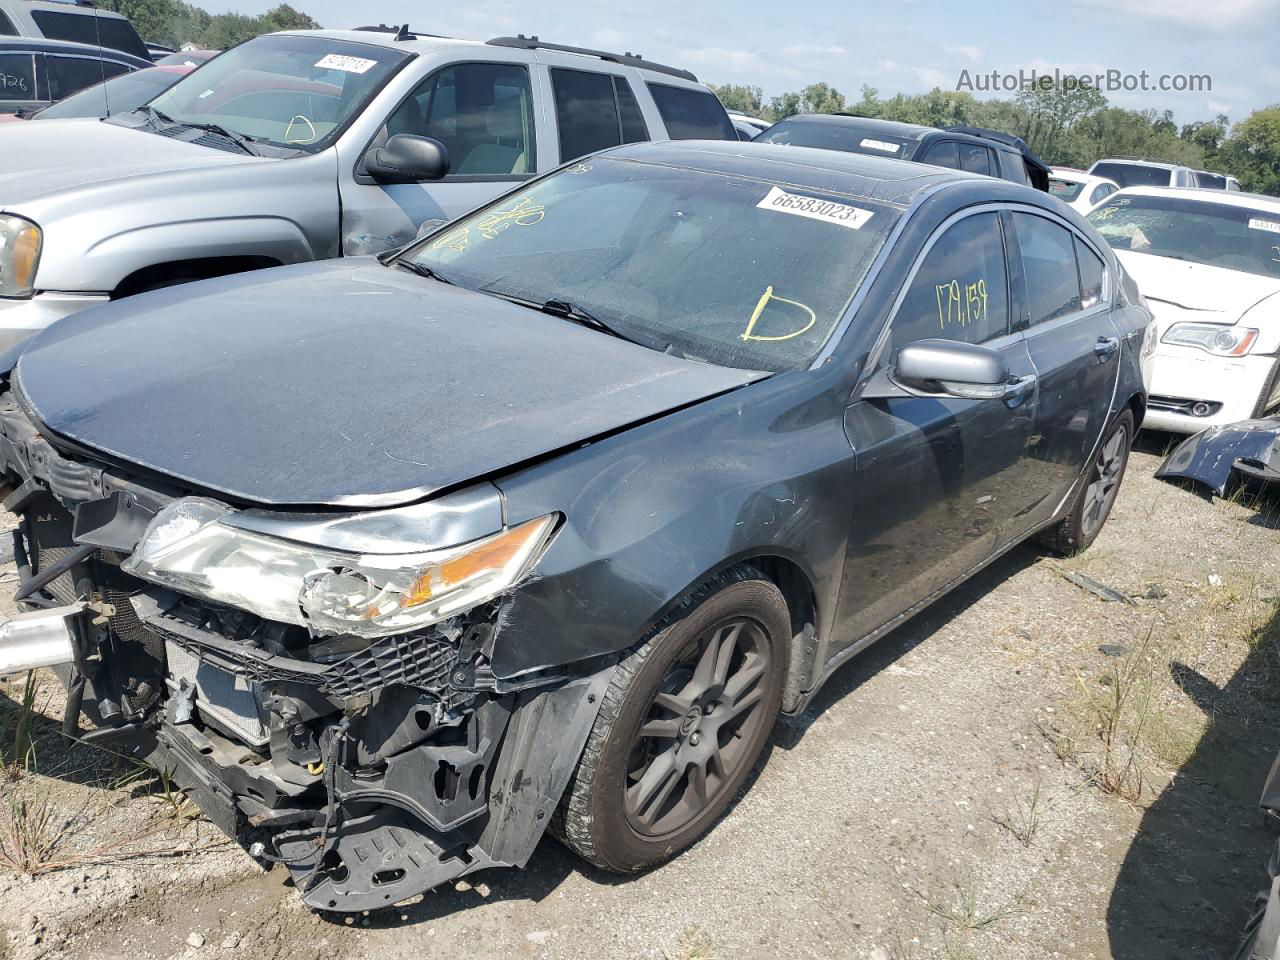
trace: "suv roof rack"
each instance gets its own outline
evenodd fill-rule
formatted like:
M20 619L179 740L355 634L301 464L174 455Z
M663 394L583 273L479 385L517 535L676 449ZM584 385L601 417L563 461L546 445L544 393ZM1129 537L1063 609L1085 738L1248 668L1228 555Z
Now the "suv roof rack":
M697 76L686 70L646 60L642 56L628 52L621 54L593 49L541 41L536 35L528 37L520 34L515 37L497 37L486 41L490 45L532 50L543 49L587 56L618 64L647 70L697 82Z
M360 32L370 32L390 34L395 34L394 41L401 42L425 37L436 39L450 39L443 36L410 29L407 23L399 26L383 24L375 26L370 25L355 27L354 30Z

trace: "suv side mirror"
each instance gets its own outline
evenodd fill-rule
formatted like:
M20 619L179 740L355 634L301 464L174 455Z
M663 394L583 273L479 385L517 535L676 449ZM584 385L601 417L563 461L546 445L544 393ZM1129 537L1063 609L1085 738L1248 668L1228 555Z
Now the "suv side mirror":
M438 141L431 138L405 134L397 134L390 137L383 146L371 148L366 155L364 165L368 174L378 181L390 183L412 183L442 179L449 171L448 150Z
M972 399L996 399L1006 396L1010 378L1007 363L1001 354L986 347L948 340L926 339L909 344L899 351L894 372L895 378L907 385L920 387L931 392L943 392L954 396Z

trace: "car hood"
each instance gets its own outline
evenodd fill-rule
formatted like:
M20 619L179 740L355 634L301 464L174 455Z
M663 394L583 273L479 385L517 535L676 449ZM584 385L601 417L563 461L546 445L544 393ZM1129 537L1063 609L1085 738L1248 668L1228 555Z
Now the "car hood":
M1242 271L1184 261L1131 251L1117 250L1116 254L1151 306L1161 333L1171 322L1195 320L1200 322L1234 324L1249 310L1263 300L1280 293L1280 280Z
M407 503L538 458L768 376L673 357L506 301L422 278L369 259L304 264L161 290L73 315L41 333L21 355L14 375L20 394L46 433L199 489L260 505L384 506Z
M0 152L0 211L62 190L83 188L123 179L233 163L262 163L271 161L178 140L114 123L68 119L8 124L3 134L4 148Z

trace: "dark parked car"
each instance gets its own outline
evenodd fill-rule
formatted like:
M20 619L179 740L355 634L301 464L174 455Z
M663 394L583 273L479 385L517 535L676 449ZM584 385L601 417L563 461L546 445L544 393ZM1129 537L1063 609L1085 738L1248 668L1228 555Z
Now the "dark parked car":
M165 91L194 68L176 65L172 66L156 66L121 75L87 88L45 108L24 117L31 120L103 118L118 113L125 113L135 110Z
M152 67L151 61L125 53L92 45L35 38L0 37L0 114L35 110L110 78L133 71Z
M169 771L220 827L263 859L285 863L308 905L347 912L390 904L482 867L525 864L546 827L591 863L631 872L670 858L709 830L747 778L779 712L797 714L840 664L1031 534L1062 552L1086 549L1107 519L1145 403L1140 360L1149 317L1107 246L1084 220L1045 194L1000 180L866 156L757 144L690 142L629 145L593 155L530 182L387 258L309 263L153 292L66 318L6 354L0 406L0 469L19 520L19 598L33 611L0 627L0 672L54 664L70 687L67 729L74 736L81 707L106 739Z
M1048 191L1050 168L1034 155L1024 141L1011 135L975 127L957 126L943 129L920 125L840 114L805 114L783 119L758 136L757 141L820 148L914 161L997 177Z

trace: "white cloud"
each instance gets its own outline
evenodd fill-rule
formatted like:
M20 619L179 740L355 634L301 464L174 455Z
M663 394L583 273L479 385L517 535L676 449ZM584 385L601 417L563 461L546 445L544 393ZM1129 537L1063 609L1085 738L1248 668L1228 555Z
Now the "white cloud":
M1219 0L1211 6L1202 0L1074 0L1077 4L1115 14L1123 14L1142 19L1168 20L1210 29L1241 25L1245 22L1263 20L1274 14L1276 10L1275 0Z
M964 45L957 46L947 46L943 48L945 52L965 59L974 64L982 64L984 57L984 52L982 48L976 46Z

